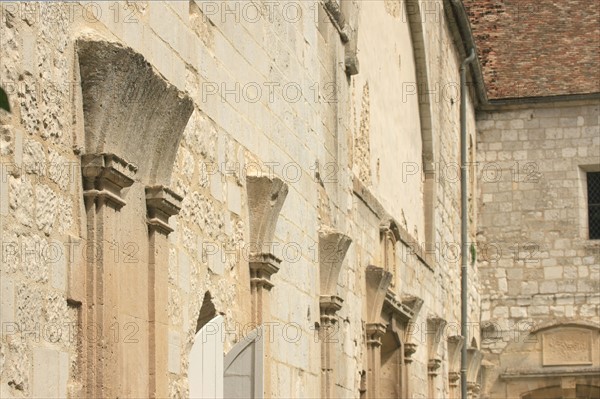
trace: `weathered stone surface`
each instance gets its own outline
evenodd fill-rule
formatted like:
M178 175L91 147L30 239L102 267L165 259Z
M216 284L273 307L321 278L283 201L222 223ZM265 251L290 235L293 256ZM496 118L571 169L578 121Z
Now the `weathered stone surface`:
M419 334L401 334L407 320L422 328L431 317L446 320L446 329L457 327L460 319L459 284L460 216L457 76L462 49L456 45L443 7L420 9L420 2L328 2L327 9L300 1L297 21L281 9L262 8L258 21L234 14L250 4L234 3L207 10L207 2L156 2L96 2L84 18L81 4L30 3L32 14L2 4L0 82L16 85L9 95L14 115L0 114L2 164L19 165L1 183L2 243L15 242L19 249L1 267L3 318L35 332L35 323L71 323L75 338L50 334L53 342L36 342L34 334L2 336L0 347L0 392L15 396L64 396L65 385L71 397L92 396L86 386L98 370L87 367L103 356L88 358L89 341L82 322L99 311L105 312L102 352L115 361L101 396L153 396L148 384L165 379L164 396L188 396L188 358L206 291L211 293L216 313L223 314L229 332L223 337L225 350L231 349L253 322L251 290L268 280L270 309L263 308L262 320L273 323L273 340L265 376L273 397L320 397L321 343L315 339L315 325L321 322L321 294L331 296L323 309L338 312L332 352L331 397L356 397L373 392L366 380L369 351L379 343L397 355L411 354L399 397L457 397L456 382L458 341L485 347L477 327L464 339L440 345L435 355ZM526 321L555 317L598 317L594 284L576 281L597 279L600 272L595 250L572 245L576 206L566 197L578 187L569 156L593 162L598 144L594 110L584 105L576 116L547 110L482 113L476 132L475 104L471 98L467 105L471 159L499 166L497 174L472 174L469 203L470 241L479 233L488 247L477 251L477 262L470 267L469 298L471 321L477 325L481 295L486 292L482 317ZM161 227L173 230L168 239L151 243L145 187L165 184L182 194L181 212ZM83 202L90 176L80 167L112 153L121 160L122 180L104 179L99 185L122 198L115 210L103 208L103 201ZM380 225L390 218L397 221L402 234L394 243L395 282L391 287L385 273L375 283L366 267L381 260ZM330 275L320 268L319 229L325 224L343 233L344 264L333 262ZM68 236L75 236L77 260L45 262L36 246L70 242ZM152 379L148 368L151 343L164 363L166 376ZM164 291L152 292L150 271L164 279ZM42 365L55 365L50 383L43 386ZM509 345L502 338L487 346L496 355ZM429 365L439 360L438 375L430 382ZM151 335L163 328L168 336L156 344ZM395 317L380 317L385 300ZM166 320L148 320L150 306ZM102 260L89 248L105 244ZM68 383L64 382L64 356L68 356ZM35 18L43 12L56 12L56 18ZM118 323L119 344L108 340L115 337L114 323ZM535 159L538 169L528 169L528 160ZM94 272L104 271L101 287ZM540 248L520 246L532 240ZM70 270L67 289L63 270ZM131 334L130 321L140 328ZM409 305L422 304L420 313ZM139 341L123 343L125 336ZM259 86L260 98L251 97ZM89 298L102 291L104 298Z
M484 259L480 266L483 274L495 272L500 265L511 264L506 276L507 285L499 279L484 296L490 300L490 312L482 312L482 321L503 319L512 324L526 323L535 326L566 319L574 325L592 322L599 312L592 304L598 296L597 286L590 280L588 265L600 263L597 250L591 257L584 248L597 245L588 239L587 222L587 205L582 187L586 185L586 171L597 169L600 147L592 145L592 136L587 131L588 126L593 131L598 124L598 102L586 101L578 103L549 103L487 112L481 114L479 152L479 173L484 203L479 212L479 228L485 232L487 242L495 242L502 249L497 259ZM560 336L566 339L555 345L544 341L544 346L519 348L520 356L529 359L544 359L544 364L531 364L531 370L538 370L540 375L546 374L543 366L564 364L583 358L576 349L588 339L578 339L572 351L555 352L558 347L570 347L565 342L579 334L597 336L597 331L549 330L549 337ZM481 344L485 351L495 355L488 357L497 373L527 374L526 366L518 364L509 330L501 334L510 345L501 348L494 342ZM492 398L519 395L532 390L503 377L491 379L486 389ZM495 223L506 216L504 206L510 207L516 216L509 224ZM485 172L499 166L495 161L501 158L508 160L495 176ZM549 376L538 380L541 387L553 384L555 379ZM588 140L585 152L580 150L580 143ZM584 115L597 115L595 120L587 120ZM519 306L510 306L515 297ZM511 370L513 362L517 371ZM581 375L581 369L573 373Z

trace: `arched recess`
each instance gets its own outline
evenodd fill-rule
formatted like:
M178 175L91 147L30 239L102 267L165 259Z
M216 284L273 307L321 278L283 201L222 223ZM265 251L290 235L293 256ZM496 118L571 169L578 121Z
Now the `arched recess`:
M384 270L389 271L392 275L392 279L390 283L390 289L393 290L395 289L398 277L398 269L396 247L401 238L399 229L395 221L389 218L380 224L380 252L381 260L380 262Z
M409 25L413 51L414 62L416 73L422 143L422 172L424 179L423 193L424 197L425 244L428 251L434 250L436 229L434 212L435 208L436 188L436 162L438 162L436 154L433 129L429 79L428 64L425 45L424 32L423 10L420 0L404 0L406 5L405 10Z
M124 395L139 397L168 397L168 373L166 361L168 357L168 278L167 274L169 218L179 212L183 198L168 188L175 157L184 129L193 110L193 104L189 96L171 84L148 63L143 56L132 49L89 32L75 40L76 74L81 82L81 92L75 97L81 101L77 118L84 130L81 160L83 183L82 187L86 218L85 240L89 243L84 270L73 270L81 275L82 287L71 290L68 299L72 303L78 303L81 316L81 332L94 328L105 333L118 326L122 329L135 328L135 342L124 340L85 340L85 345L78 359L84 367L82 397L116 397Z

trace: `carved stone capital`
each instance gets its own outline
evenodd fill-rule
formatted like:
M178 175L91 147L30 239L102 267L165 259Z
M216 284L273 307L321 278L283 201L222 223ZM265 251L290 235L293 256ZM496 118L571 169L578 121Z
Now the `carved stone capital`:
M413 359L412 360L412 355L416 352L417 348L417 344L411 343L405 343L404 346L404 351L405 363L408 364L412 363Z
M337 312L342 308L343 299L337 296L332 296L320 295L320 316L322 324L335 324L337 321L336 316Z
M269 253L260 253L258 254L251 254L249 263L250 269L250 281L252 286L266 288L264 289L269 290L274 286L270 280L272 275L279 271L281 260Z
M438 374L438 370L441 366L442 360L438 358L434 358L429 360L428 365L428 372L430 376L437 376Z
M113 154L89 154L82 156L81 162L82 170L84 197L87 200L102 200L118 209L127 204L121 196L121 190L131 186L134 182L133 178L137 171L137 168L123 159Z
M169 235L174 230L168 225L169 217L178 214L181 208L181 203L184 198L168 188L161 186L151 186L146 188L147 220L149 227L165 235Z
M449 385L453 387L457 387L458 386L458 382L460 379L460 374L459 372L451 371L453 372L449 372L448 375Z
M474 394L477 395L480 391L480 384L473 382L468 382L467 385L467 389L470 394Z
M367 346L374 347L380 347L382 343L381 340L387 329L386 325L382 323L366 323Z

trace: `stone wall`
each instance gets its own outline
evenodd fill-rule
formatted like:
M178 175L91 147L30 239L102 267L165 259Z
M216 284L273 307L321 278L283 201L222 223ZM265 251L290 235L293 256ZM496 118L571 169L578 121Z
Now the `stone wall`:
M2 114L2 161L1 200L3 256L1 274L2 326L0 373L2 397L78 396L86 389L85 349L92 339L84 328L88 311L80 302L90 260L89 243L98 229L90 224L90 207L84 203L80 159L90 148L90 114L106 112L103 126L125 126L106 147L123 149L126 162L137 156L140 169L121 193L128 204L107 219L105 257L119 278L114 281L114 324L106 324L99 337L115 341L118 371L130 381L110 388L126 396L149 396L153 379L136 362L143 363L153 336L151 316L143 315L147 307L167 307L163 343L169 350L154 354L167 371L170 397L188 397L188 355L209 293L215 312L225 318L224 349L229 350L253 322L249 249L252 232L248 176L261 175L282 180L289 189L266 251L282 260L279 271L271 277L270 308L261 317L274 324L265 379L271 397L318 397L321 380L321 341L315 336L320 323L319 232L330 228L353 239L343 263L335 294L344 300L335 331L334 396L358 398L368 366L365 327L367 312L366 266L388 267L393 274L393 296L414 326L402 334L406 375L401 386L414 397L449 396L448 374L453 371L446 338L459 334L460 307L459 116L458 71L460 60L440 1L430 3L427 13L404 1L358 2L343 9L352 34L346 43L339 17L310 2L283 2L271 7L242 2L144 2L2 3L0 78L10 97L14 114ZM83 39L107 43L107 48L128 53L136 63L122 66L123 74L151 65L150 82L165 82L167 92L190 100L193 110L182 135L148 144L140 138L148 128L137 113L151 118L153 113L128 101L119 116L93 106L94 93L80 89L80 74L94 77L96 63L84 70L79 44ZM139 148L149 148L148 160L163 151L174 156L173 173L162 182L183 197L180 214L170 219L171 232L165 246L149 244L146 223L147 187L171 165L144 169L146 153ZM144 285L154 258L164 261L166 302L153 303L152 289ZM394 221L395 267L387 264L381 252L382 224ZM472 267L469 301L474 328L468 342L479 343L477 271ZM429 345L429 321L436 319L446 322L438 345ZM174 103L160 104L150 93L131 91L160 112ZM468 131L475 143L473 105L468 101ZM124 91L116 81L103 82L108 94ZM429 375L430 360L440 361L438 374ZM426 179L432 176L432 194L426 194ZM392 61L373 62L377 54L383 54ZM48 248L59 249L60 255L55 262ZM352 57L358 57L359 73L353 69ZM422 165L426 154L434 173ZM429 94L423 92L423 78L428 82ZM435 226L429 238L425 226Z
M483 344L494 367L490 371L487 389L496 397L507 395L504 383L495 378L508 367L519 369L519 364L510 365L510 355L516 344L523 345L523 339L542 327L569 323L586 325L597 321L599 309L600 272L599 241L588 239L586 172L600 170L599 102L544 103L534 106L511 107L479 113L477 117L478 139L479 222L478 229L478 247L479 269L483 293L481 321L488 332ZM541 347L531 347L526 351L541 351ZM540 368L542 374L549 370Z

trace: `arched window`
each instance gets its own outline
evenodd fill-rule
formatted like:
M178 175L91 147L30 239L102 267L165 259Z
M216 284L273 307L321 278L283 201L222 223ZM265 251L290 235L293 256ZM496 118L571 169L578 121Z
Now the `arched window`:
M390 286L393 287L395 286L396 269L396 239L394 235L391 231L386 231L382 236L382 257L384 270L389 271L393 276Z

